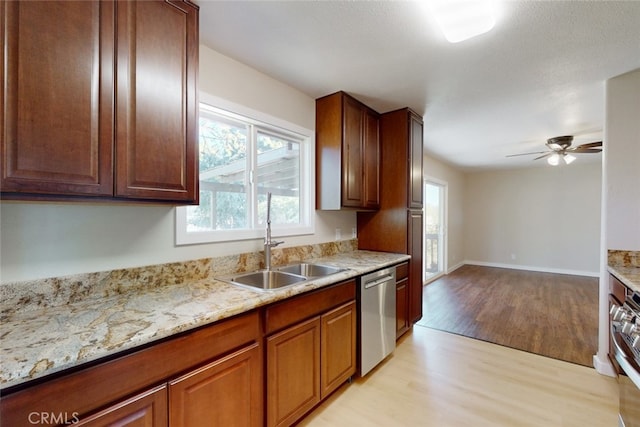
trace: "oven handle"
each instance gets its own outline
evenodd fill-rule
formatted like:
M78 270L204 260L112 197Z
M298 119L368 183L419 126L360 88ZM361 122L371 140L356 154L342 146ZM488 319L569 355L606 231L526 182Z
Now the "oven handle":
M625 373L630 380L640 389L640 374L629 362L623 351L617 341L615 335L613 341L615 347L614 351L616 360L621 368ZM612 333L617 334L613 330Z

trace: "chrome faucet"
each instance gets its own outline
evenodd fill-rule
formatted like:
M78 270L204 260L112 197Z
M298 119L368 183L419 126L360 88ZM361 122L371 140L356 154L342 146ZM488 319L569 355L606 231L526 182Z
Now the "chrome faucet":
M265 269L268 271L271 270L271 248L279 245L285 242L283 241L272 241L271 236L271 222L270 218L271 204L271 199L272 193L268 191L267 196L267 205L266 236L264 240Z

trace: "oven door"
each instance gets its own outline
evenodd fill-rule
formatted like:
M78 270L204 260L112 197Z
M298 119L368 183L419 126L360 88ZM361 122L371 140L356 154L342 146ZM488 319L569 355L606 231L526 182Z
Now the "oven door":
M626 427L640 427L640 368L633 358L625 352L626 344L616 329L612 328L612 333L614 348L615 359L622 371L618 377L620 400L620 425Z

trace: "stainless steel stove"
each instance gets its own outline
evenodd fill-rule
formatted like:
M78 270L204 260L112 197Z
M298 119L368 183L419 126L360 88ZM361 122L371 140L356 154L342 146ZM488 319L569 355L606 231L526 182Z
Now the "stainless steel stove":
M626 427L640 427L640 292L627 292L624 303L620 304L615 298L611 299L610 315L611 321L611 340L612 350L619 373L618 377L620 396L620 412L619 425Z

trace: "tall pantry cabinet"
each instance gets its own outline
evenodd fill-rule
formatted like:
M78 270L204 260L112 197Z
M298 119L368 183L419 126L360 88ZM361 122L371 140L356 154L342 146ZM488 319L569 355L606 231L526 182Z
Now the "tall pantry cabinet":
M380 210L375 212L357 212L358 240L359 249L374 250L410 254L411 258L409 264L409 287L407 307L402 307L407 316L407 324L412 324L422 318L423 254L423 123L420 116L407 107L380 115L381 162L380 169ZM398 337L407 329L398 329Z

